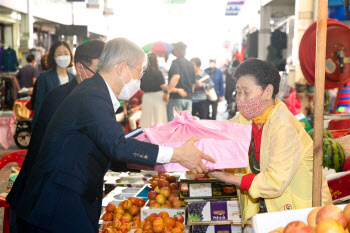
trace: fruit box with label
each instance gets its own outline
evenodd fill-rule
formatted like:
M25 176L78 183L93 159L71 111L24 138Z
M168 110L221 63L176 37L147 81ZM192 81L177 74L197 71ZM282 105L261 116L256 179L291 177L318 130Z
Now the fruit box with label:
M179 187L179 197L181 200L186 199L210 198L225 197L232 198L237 196L236 186L232 184L228 184L220 181L216 179L200 179L196 180L188 179L180 179L178 187Z
M182 215L184 218L184 222L186 222L185 209L185 207L181 208L154 208L146 206L145 206L140 209L141 216L141 221L145 220L145 218L153 213L157 213L158 214L163 211L167 212L168 213L170 217L177 217L178 215Z
M339 203L346 200L350 199L350 171L346 172L343 172L332 174L328 176L327 177L328 184L330 192L331 192L333 203Z
M251 233L251 228L249 227L245 227L242 232L242 228L241 226L223 225L194 225L196 226L192 226L192 233Z
M188 213L188 218L187 225L195 225L201 222L201 224L205 224L205 223L218 225L227 224L236 224L240 225L241 223L240 212L240 208L239 203L237 198L236 200L226 201L194 202L189 203L187 207Z
M270 213L264 213L253 216L251 228L252 228L252 233L266 233L274 230L280 227L284 227L289 223L293 221L301 221L307 224L307 219L308 215L313 208L306 208L304 209L299 209L293 210L281 211ZM346 205L336 205L342 210L344 209Z

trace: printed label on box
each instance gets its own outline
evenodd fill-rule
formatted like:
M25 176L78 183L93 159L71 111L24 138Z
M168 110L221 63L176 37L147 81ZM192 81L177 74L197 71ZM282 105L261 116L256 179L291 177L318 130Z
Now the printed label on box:
M211 221L224 221L228 220L227 209L227 202L212 202L210 203L211 211Z
M231 233L231 225L215 225L214 228L215 229L214 232L217 233Z
M180 189L182 190L180 191L188 191L189 190L188 183L181 183Z
M190 195L190 197L208 197L212 196L212 188L211 183L196 183L192 184L189 184L190 190L189 189Z

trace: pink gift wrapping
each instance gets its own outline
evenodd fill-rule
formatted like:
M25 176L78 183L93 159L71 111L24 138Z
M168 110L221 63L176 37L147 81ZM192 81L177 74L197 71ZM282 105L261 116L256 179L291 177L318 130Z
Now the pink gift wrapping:
M248 167L248 154L251 138L251 126L222 121L206 120L194 120L191 114L187 111L183 111L180 116L175 110L174 112L174 120L166 124L158 123L150 128L145 129L143 134L139 135L136 139L167 147L178 147L184 144L189 139L194 136L198 139L195 145L199 150L209 155L215 159L216 163L214 164L203 159L204 163L209 170L232 168ZM176 172L187 171L189 170L177 163L170 163L168 164L157 164L153 169L133 164L128 165L130 168L146 170L154 170L164 172Z

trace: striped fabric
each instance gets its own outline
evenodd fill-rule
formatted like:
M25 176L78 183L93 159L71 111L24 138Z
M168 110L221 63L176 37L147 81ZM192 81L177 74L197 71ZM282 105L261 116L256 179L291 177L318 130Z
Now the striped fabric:
M340 96L339 103L338 101L337 113L346 114L350 113L350 81L349 81L346 86L342 88Z

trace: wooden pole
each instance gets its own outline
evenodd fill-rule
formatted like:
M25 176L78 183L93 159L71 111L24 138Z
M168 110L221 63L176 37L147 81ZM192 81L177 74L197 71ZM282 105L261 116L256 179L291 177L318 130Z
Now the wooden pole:
M313 166L313 196L312 203L314 207L322 206L321 205L322 172L323 168L322 164L323 162L323 125L324 103L325 75L326 46L327 26L327 22L328 0L318 0L317 32L316 47L316 56L315 79L315 106L314 129L314 150L313 157L314 155Z

